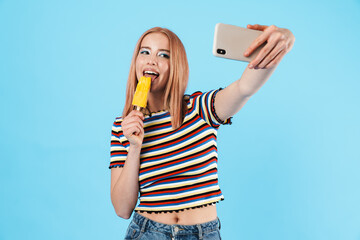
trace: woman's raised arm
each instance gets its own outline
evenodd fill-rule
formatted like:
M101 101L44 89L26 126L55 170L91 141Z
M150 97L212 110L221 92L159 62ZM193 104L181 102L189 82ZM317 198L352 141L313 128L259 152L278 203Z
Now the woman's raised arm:
M122 127L124 135L129 141L130 145L125 164L123 168L111 168L111 200L115 210L116 214L120 217L127 219L130 217L137 203L139 190L139 178L140 158L141 148L144 136L143 122L144 118L142 113L134 110L127 116L126 116L122 122Z
M249 30L250 29L260 30L264 32L256 39L254 41L245 52L243 56L249 56L254 50L265 42L267 42L263 49L259 53L255 59L251 61L243 73L240 79L234 82L216 95L215 107L217 115L223 120L232 116L242 108L251 96L257 92L269 78L284 56L292 49L295 39L294 35L287 29L277 27L273 25L269 26L257 25L248 25Z

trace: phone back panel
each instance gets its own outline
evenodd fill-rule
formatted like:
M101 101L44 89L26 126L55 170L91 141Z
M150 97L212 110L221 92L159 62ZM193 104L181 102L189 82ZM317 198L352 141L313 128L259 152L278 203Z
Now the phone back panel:
M220 23L217 23L215 27L214 41L213 48L213 53L215 56L225 58L249 62L254 59L262 48L266 43L265 43L255 50L249 57L245 57L243 54L245 51L258 36L264 32L261 31L244 28L237 26Z

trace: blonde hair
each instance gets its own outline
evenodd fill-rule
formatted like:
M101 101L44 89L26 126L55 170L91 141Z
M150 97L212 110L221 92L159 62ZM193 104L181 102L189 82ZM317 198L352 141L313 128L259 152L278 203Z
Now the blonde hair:
M187 111L187 107L184 98L184 94L188 83L189 69L185 49L181 41L175 33L166 28L154 27L143 33L136 44L130 67L126 90L126 100L123 112L123 117L127 116L133 109L132 101L136 88L137 81L136 74L136 60L144 37L152 33L161 33L167 36L169 40L170 49L170 70L168 82L165 88L164 94L164 98L166 110L169 110L171 117L172 128L176 129L180 127Z

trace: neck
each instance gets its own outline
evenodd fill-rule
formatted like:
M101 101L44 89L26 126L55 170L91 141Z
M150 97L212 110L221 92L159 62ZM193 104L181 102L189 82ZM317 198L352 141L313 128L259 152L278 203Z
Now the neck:
M148 106L150 111L153 112L157 112L163 110L165 110L164 94L149 94L148 97Z

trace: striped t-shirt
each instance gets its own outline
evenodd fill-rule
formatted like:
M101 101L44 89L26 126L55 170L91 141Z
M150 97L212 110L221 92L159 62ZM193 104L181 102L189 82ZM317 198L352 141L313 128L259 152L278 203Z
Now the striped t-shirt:
M230 118L223 122L217 116L214 109L215 94L220 90L213 90L205 93L195 92L187 100L188 111L180 128L173 130L171 123L170 113L166 111L161 111L145 117L144 124L144 136L140 158L139 182L140 196L140 202L134 211L159 212L168 212L199 207L215 203L224 198L218 184L217 165L217 130L220 124L231 124ZM122 118L118 117L113 124L111 140L111 158L109 168L116 167L124 167L129 147L129 142L123 134L121 126Z

